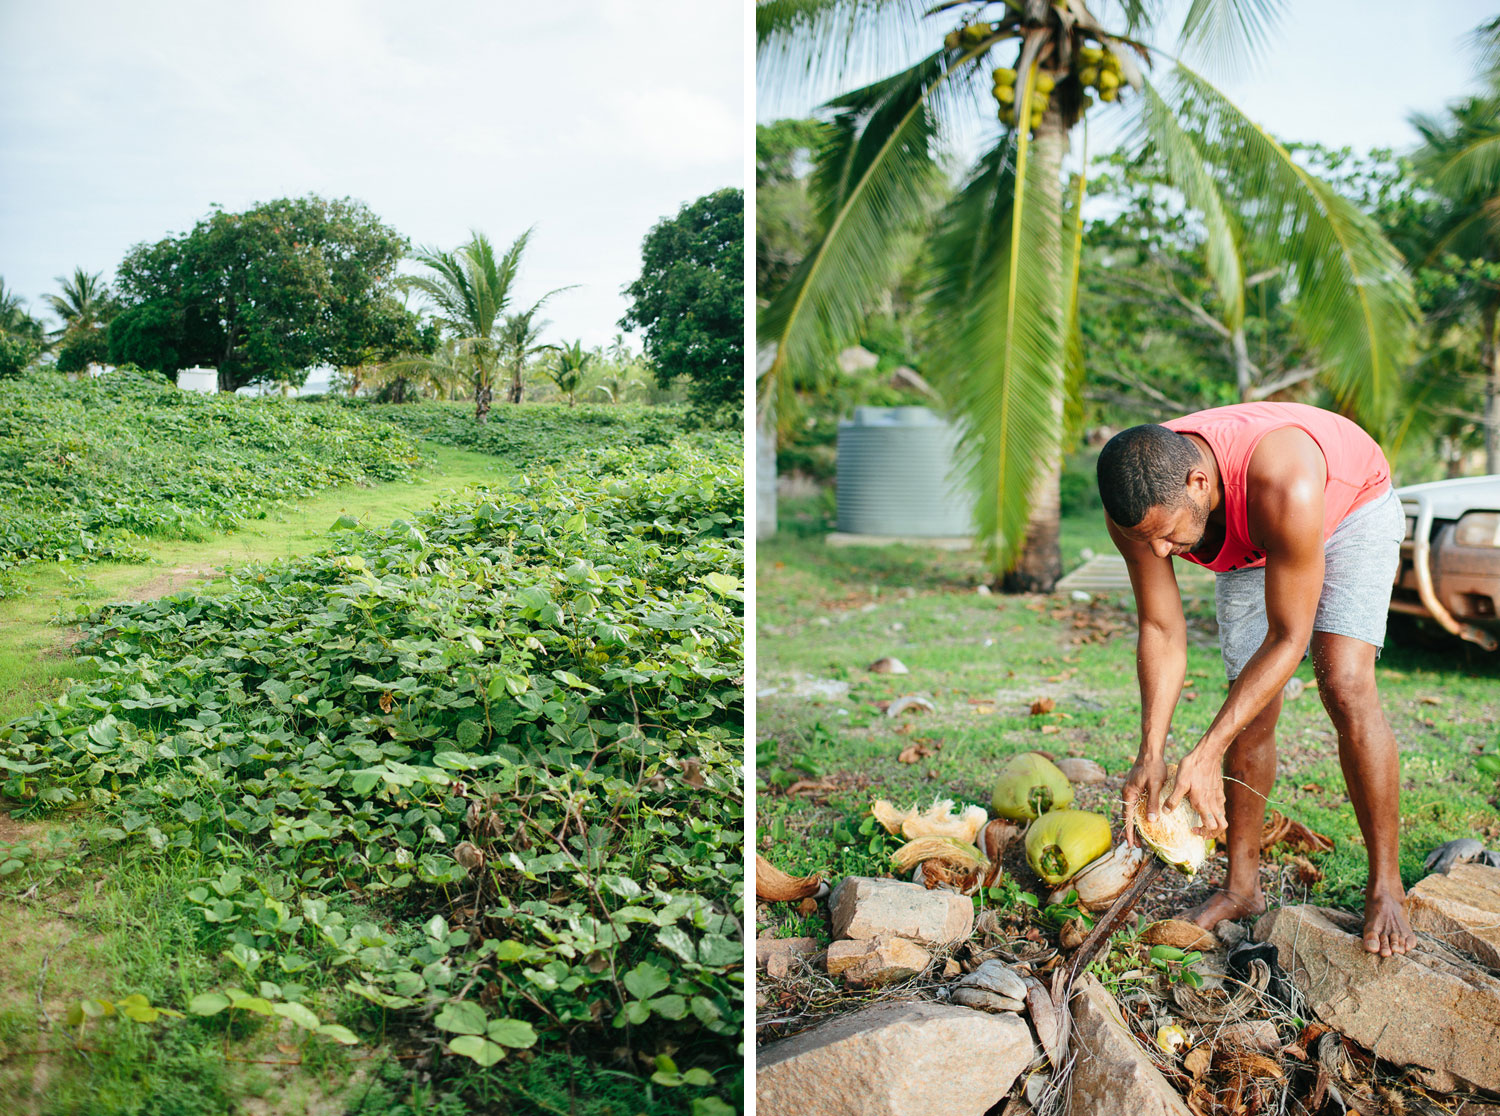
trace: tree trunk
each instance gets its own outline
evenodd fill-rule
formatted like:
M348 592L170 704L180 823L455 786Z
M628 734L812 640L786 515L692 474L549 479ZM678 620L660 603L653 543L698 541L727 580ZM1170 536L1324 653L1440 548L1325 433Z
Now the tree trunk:
M519 362L513 367L511 383L508 390L507 400L510 404L517 405L521 402L523 389L521 364Z
M476 405L475 419L477 423L486 424L492 401L492 390L488 383L482 382L476 389L475 397Z
M776 448L776 428L773 416L769 413L758 413L755 434L756 459L755 464L756 517L755 530L757 539L767 538L776 534L778 528L777 509Z
M1049 459L1039 473L1028 499L1030 510L1024 545L1015 566L1004 575L1001 585L1004 592L1050 593L1062 575L1059 540L1060 518L1060 479L1062 467L1061 431L1063 427L1065 370L1061 362L1063 348L1058 346L1059 364L1051 380L1051 408L1059 440L1052 445ZM1061 166L1069 144L1057 110L1049 108L1034 136L1029 156L1037 161L1037 179L1050 194L1049 210L1061 214ZM1050 286L1057 294L1057 312L1061 337L1065 280L1062 271L1062 230L1060 220L1048 225L1048 235L1054 240L1047 258L1057 262Z
M1497 307L1493 305L1485 308L1482 317L1481 362L1486 371L1485 400L1485 446L1486 472L1490 474L1500 473L1500 339L1497 335Z
M1236 380L1240 403L1253 402L1253 385L1251 373L1251 367L1244 330L1242 326L1234 330L1231 341L1235 364Z

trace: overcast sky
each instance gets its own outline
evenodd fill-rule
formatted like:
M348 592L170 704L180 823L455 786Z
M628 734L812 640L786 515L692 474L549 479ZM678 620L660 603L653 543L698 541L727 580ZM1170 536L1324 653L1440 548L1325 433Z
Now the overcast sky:
M125 4L96 0L0 1L0 276L39 316L56 277L80 267L110 276L130 246L188 230L215 202L234 212L273 198L310 193L357 198L416 245L453 249L478 228L502 247L535 224L519 280L525 304L554 287L579 285L549 302L549 339L607 343L627 305L620 289L639 275L641 241L654 223L712 189L745 186L745 10L739 0L575 0L565 3L467 0L419 5L406 0L134 0Z
M1473 75L1475 58L1462 41L1479 23L1500 13L1496 0L1286 0L1283 13L1270 36L1270 49L1258 52L1254 65L1234 76L1213 75L1215 81L1251 118L1281 138L1365 150L1374 147L1411 148L1417 140L1406 119L1413 111L1438 112L1449 100L1478 91ZM756 115L762 123L807 112L814 102L760 97ZM1096 151L1111 141L1109 123L1123 114L1092 114L1090 144ZM1109 0L1090 4L1109 27ZM933 20L936 37L954 22L950 16Z

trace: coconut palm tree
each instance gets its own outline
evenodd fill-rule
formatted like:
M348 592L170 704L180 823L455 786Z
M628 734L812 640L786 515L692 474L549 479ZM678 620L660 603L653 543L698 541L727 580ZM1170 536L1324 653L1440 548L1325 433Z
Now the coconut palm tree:
M1158 151L1178 192L1204 226L1206 263L1227 325L1243 317L1248 251L1278 256L1297 291L1295 327L1318 354L1339 404L1374 428L1381 428L1406 358L1416 308L1401 261L1371 220L1296 163L1286 149L1223 96L1186 58L1231 59L1264 46L1280 4L1275 0L1191 0L1180 28L1163 27L1167 5L1139 0L941 0L933 6L908 0L759 0L757 11L759 85L768 91L794 95L862 67L886 75L827 101L811 183L822 232L808 254L759 317L761 414L788 383L815 379L839 348L856 338L865 313L892 276L899 240L927 219L963 140L982 142L982 151L939 212L928 247L929 368L963 433L964 463L978 495L978 529L1011 589L1049 590L1061 571L1057 539L1058 486L1067 400L1082 385L1083 355L1077 312L1084 174L1064 189L1063 160L1075 135L1086 142L1086 121L1104 113L1127 118L1132 145ZM1158 49L1148 37L1174 30L1180 58Z
M0 278L0 335L7 335L40 346L44 343L45 329L41 321L31 315L24 309L25 301L18 293L6 287L3 278Z
M469 243L450 253L426 247L412 254L415 261L428 267L434 274L404 277L402 285L425 295L436 309L435 319L457 345L460 359L466 366L474 391L476 421L485 423L491 406L495 374L512 349L510 334L517 317L532 317L556 291L549 292L522 314L508 313L520 264L532 230L524 231L500 257L485 234L475 231ZM519 383L513 379L511 402L519 402Z
M524 374L534 356L553 350L555 346L540 342L541 335L551 323L537 316L546 298L527 309L507 316L501 331L503 360L511 375L507 398L511 404L520 404L524 389Z
M107 324L115 305L109 286L102 281L102 273L89 274L81 268L76 268L71 277L58 276L55 280L61 288L61 294L44 295L44 300L61 321L63 326L54 334L58 338L73 330L91 330Z
M1478 324L1479 360L1484 376L1484 424L1487 473L1500 473L1500 66L1491 65L1486 93L1453 103L1442 115L1418 115L1411 120L1424 140L1413 161L1419 170L1429 175L1438 205L1436 220L1427 225L1426 263L1444 262L1445 318L1463 317ZM1500 19L1479 29L1476 38L1488 31L1492 45L1486 53L1500 60Z
M587 368L594 361L596 354L583 349L582 341L576 341L569 345L556 346L555 360L546 370L547 374L553 381L561 392L567 395L570 408L574 406L576 393L581 385Z

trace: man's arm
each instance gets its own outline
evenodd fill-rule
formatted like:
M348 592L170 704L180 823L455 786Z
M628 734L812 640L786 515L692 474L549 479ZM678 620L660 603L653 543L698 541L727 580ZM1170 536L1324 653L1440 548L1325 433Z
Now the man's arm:
M1130 805L1143 793L1147 796L1147 816L1154 816L1159 807L1160 788L1165 778L1164 750L1172 716L1186 677L1186 625L1171 559L1158 556L1144 543L1128 538L1106 517L1109 533L1125 559L1138 609L1137 675L1141 696L1141 737L1136 764L1128 776L1124 790L1126 841L1135 845L1134 825Z
M1326 464L1317 445L1301 430L1289 429L1268 434L1253 456L1246 486L1257 495L1250 510L1250 535L1266 553L1265 603L1268 626L1266 638L1231 686L1226 700L1203 738L1181 763L1168 810L1186 796L1203 820L1197 832L1205 836L1221 835L1227 828L1221 769L1223 755L1240 732L1274 700L1298 666L1311 637L1324 575L1323 535Z

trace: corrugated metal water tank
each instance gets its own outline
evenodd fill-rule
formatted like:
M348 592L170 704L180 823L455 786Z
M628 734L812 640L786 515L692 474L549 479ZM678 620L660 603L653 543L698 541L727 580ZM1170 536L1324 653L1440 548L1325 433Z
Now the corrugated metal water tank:
M858 407L852 420L839 423L837 446L837 531L852 534L925 537L954 537L973 533L973 499L960 478L951 476L958 445L957 430L926 407Z

